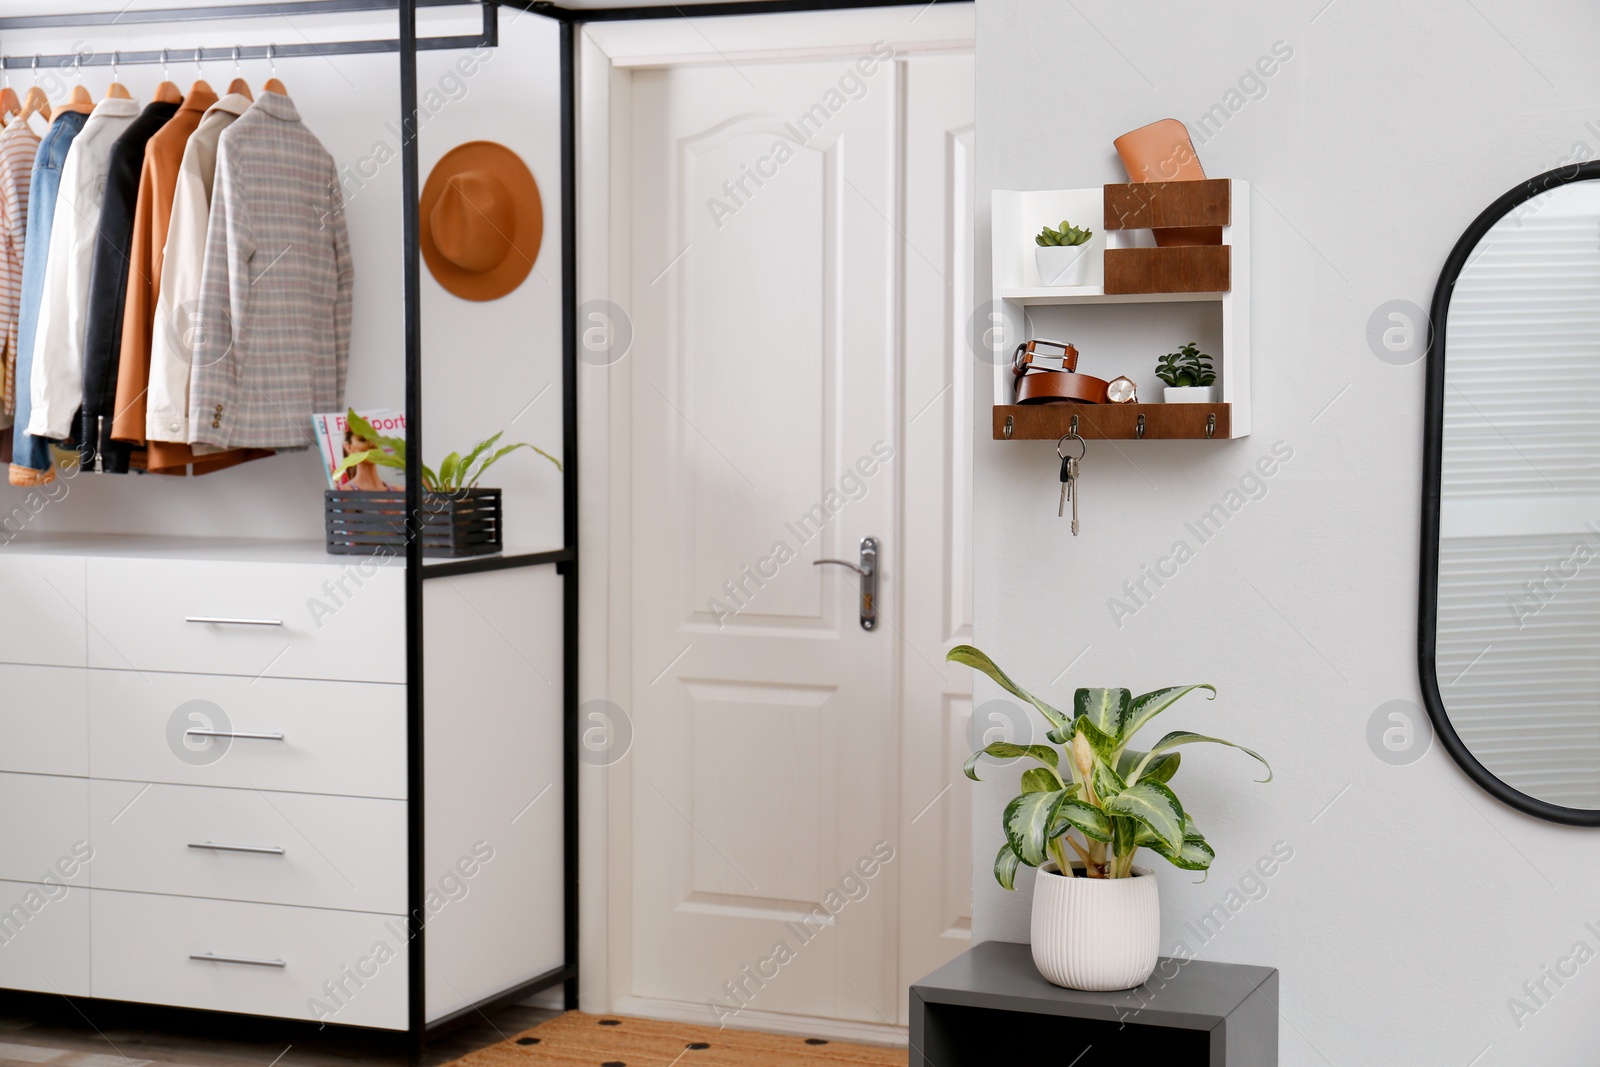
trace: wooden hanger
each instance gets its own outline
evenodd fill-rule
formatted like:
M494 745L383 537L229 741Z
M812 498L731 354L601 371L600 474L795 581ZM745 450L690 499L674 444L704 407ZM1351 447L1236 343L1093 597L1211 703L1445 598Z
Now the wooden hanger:
M181 103L183 96L182 91L170 80L169 57L169 49L162 49L163 80L156 89L153 95L154 102L169 103Z
M118 81L118 63L121 53L114 51L111 66L111 75L112 79L106 91L106 99L131 99L131 93Z
M0 119L9 114L15 116L20 115L22 108L20 100L11 86L7 84L0 88Z
M48 123L52 116L52 110L46 95L38 85L34 83L27 91L24 97L21 111L18 116L18 121L25 121L35 113L41 114ZM32 65L35 82L37 84L37 74L38 58L36 54Z
M267 45L267 52L268 58L271 65L272 76L263 86L263 91L288 96L287 91L283 83L276 77L275 52L275 45Z
M237 44L232 52L236 70L236 76L230 83L227 90L229 94L237 94L253 101L253 94L248 84L242 77L242 69L240 63L241 49Z
M87 89L82 84L80 80L72 89L67 100L57 107L57 114L72 112L88 114L94 109L95 101ZM80 57L75 55L73 65L74 73L81 79L81 70Z

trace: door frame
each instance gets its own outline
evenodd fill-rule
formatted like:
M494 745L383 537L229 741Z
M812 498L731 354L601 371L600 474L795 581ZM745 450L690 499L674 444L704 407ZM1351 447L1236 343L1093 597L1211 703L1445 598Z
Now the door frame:
M588 568L580 592L578 633L591 636L579 644L580 730L595 724L584 711L593 701L625 701L633 686L632 635L632 369L626 352L610 364L588 357L584 341L591 310L628 307L631 288L631 77L637 68L855 54L882 39L894 47L898 59L916 53L974 50L974 4L933 2L908 21L906 6L720 16L716 26L720 45L712 45L692 19L586 23L578 34L575 57L577 214L579 557L605 564ZM620 744L602 760L580 764L580 1005L588 1012L632 1011L703 1024L704 1006L683 1012L678 1002L641 1000L632 996L633 906L632 782L625 751ZM740 1022L760 1029L850 1040L904 1042L904 1028L746 1010Z

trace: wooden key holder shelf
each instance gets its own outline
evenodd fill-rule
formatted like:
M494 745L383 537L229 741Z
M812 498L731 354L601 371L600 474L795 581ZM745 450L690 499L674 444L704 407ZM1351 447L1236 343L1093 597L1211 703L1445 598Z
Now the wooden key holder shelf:
M1235 179L1108 184L1090 189L995 191L992 195L995 372L992 434L995 440L1055 440L1076 428L1081 437L1108 440L1226 440L1250 434L1250 200L1248 183ZM1214 403L1138 403L1132 404L1016 403L1008 348L1031 337L1057 339L1077 346L1082 353L1079 371L1107 380L1123 375L1136 383L1140 401L1163 400L1163 384L1154 376L1158 357L1193 340L1214 359L1217 378ZM1045 285L1032 260L1038 226L1065 219L1093 231L1086 285Z

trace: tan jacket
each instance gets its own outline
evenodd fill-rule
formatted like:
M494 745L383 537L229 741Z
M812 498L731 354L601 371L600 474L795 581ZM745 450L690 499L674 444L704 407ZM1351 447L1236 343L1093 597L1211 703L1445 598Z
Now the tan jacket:
M191 90L180 109L147 143L136 204L121 341L113 434L114 439L140 445L146 444L146 399L149 386L153 327L161 290L166 249L180 171L187 147L208 109L218 102L216 94L202 81ZM148 442L148 470L182 475L191 463L198 475L274 454L264 450L239 450L196 457L187 444Z

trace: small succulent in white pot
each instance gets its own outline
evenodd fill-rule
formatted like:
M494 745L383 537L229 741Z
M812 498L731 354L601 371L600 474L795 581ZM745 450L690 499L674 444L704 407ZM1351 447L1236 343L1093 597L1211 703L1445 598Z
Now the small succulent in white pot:
M1021 793L1005 807L1002 821L1005 838L994 863L998 884L1010 891L1020 865L1038 868L1032 920L1033 958L1043 977L1057 985L1086 990L1127 989L1143 983L1156 965L1159 943L1159 902L1155 879L1134 861L1143 847L1183 870L1207 871L1215 854L1169 785L1181 762L1180 746L1206 741L1237 748L1267 765L1267 783L1272 771L1260 754L1226 740L1186 731L1168 732L1149 750L1134 750L1130 744L1140 729L1187 694L1202 688L1215 697L1215 687L1204 684L1169 687L1134 697L1128 689L1077 688L1071 713L1060 711L1019 687L984 652L963 644L949 651L947 660L972 666L1039 711L1049 724L1046 744L992 743L970 756L964 772L976 782L980 757L1030 761L1020 778Z
M1094 231L1079 228L1064 219L1058 228L1044 227L1034 240L1037 246L1035 251L1036 261L1042 284L1049 286L1082 285L1086 283L1089 260L1087 252Z
M1164 383L1163 400L1167 403L1211 403L1215 401L1215 389L1216 375L1210 355L1199 351L1197 343L1190 342L1159 358L1155 374Z

